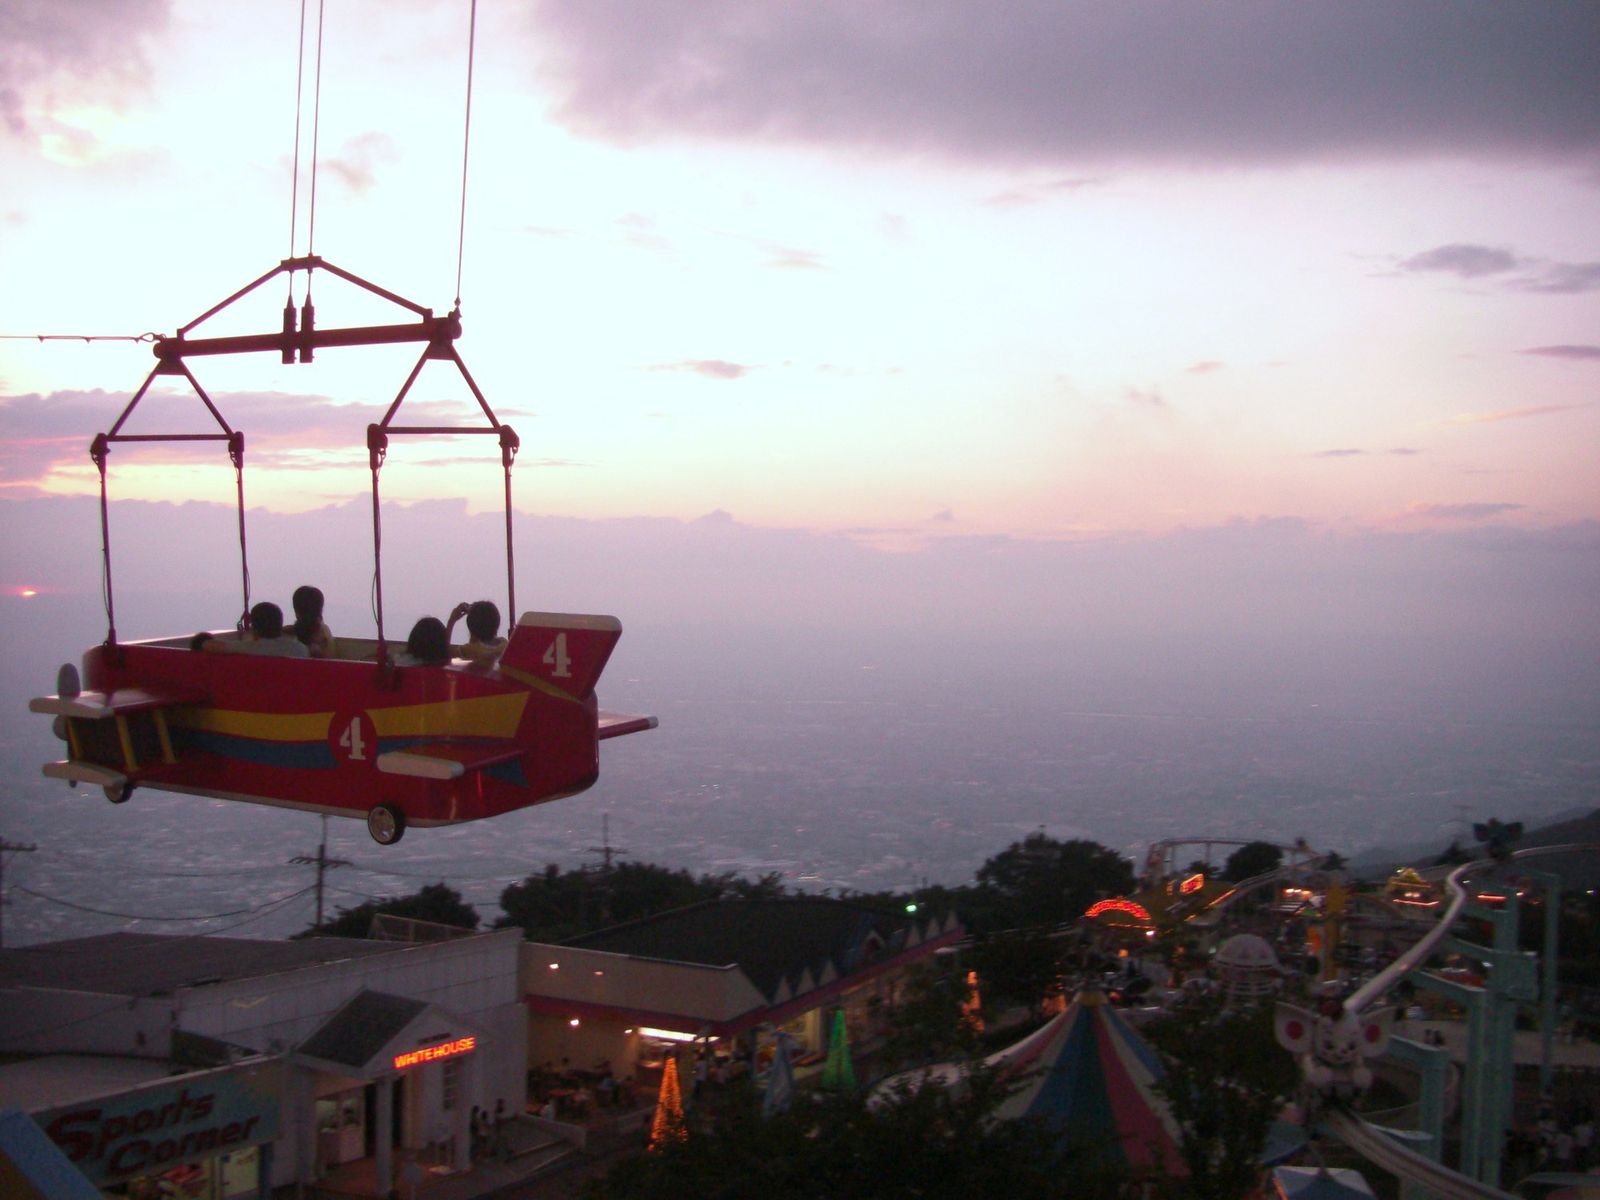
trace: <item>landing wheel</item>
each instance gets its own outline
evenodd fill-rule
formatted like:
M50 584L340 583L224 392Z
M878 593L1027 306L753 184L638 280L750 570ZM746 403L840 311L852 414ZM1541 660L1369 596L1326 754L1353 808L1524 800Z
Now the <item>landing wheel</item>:
M372 808L367 815L367 827L372 838L381 845L391 845L399 841L403 835L406 823L404 814L398 807L388 804L381 804Z
M104 786L103 790L107 800L114 804L121 804L127 801L133 790L133 784L126 782L112 784L108 784Z

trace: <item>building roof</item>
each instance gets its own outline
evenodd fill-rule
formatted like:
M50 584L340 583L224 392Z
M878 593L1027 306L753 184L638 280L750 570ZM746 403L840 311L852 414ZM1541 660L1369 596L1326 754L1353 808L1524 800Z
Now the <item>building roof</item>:
M714 966L738 966L755 987L771 998L785 981L794 990L808 971L814 984L830 964L837 976L849 975L905 948L913 924L849 902L819 896L775 899L707 901L571 939L565 945L625 955Z
M403 1031L406 1026L429 1007L427 1002L364 989L358 993L297 1048L300 1053L330 1062L357 1069L364 1068L380 1050Z
M115 996L146 997L169 995L182 988L253 978L370 955L397 953L410 948L404 943L332 938L274 941L224 937L145 934L123 932L0 951L0 987L49 988Z
M125 1057L110 1055L63 1055L38 1056L0 1063L0 1108L15 1107L30 1111L40 1111L93 1096L114 1095L172 1075L171 1065L166 1059Z

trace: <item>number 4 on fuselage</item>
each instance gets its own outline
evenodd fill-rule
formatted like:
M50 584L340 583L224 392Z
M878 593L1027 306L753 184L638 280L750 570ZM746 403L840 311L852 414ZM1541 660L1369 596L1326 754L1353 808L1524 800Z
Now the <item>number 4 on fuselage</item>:
M57 716L69 756L42 768L47 776L101 785L119 803L135 785L366 819L376 841L393 843L409 825L434 826L482 819L581 792L597 779L599 741L655 727L655 718L601 712L593 689L622 631L615 617L528 612L516 623L500 661L490 669L458 662L443 666L380 666L375 641L340 639L340 657L317 660L192 652L186 637L100 646L84 655L83 690L34 699L31 710Z

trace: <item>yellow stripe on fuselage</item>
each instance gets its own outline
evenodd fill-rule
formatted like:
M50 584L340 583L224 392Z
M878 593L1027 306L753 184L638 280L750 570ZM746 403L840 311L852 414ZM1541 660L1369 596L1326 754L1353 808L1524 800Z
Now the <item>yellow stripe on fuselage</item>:
M328 736L334 713L275 714L200 707L184 707L173 710L169 719L172 726L267 741L290 742L324 741Z
M501 663L498 668L500 673L528 687L538 690L547 695L568 703L582 705L582 700L531 673Z
M368 710L378 737L422 736L472 736L510 739L515 735L528 699L526 691L500 695Z

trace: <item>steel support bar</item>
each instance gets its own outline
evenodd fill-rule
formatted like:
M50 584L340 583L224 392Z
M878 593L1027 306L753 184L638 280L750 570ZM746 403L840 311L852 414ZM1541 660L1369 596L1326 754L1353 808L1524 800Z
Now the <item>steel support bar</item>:
M1426 1139L1416 1147L1419 1153L1436 1162L1442 1162L1445 1101L1450 1060L1448 1051L1441 1047L1425 1045L1406 1038L1395 1037L1390 1040L1388 1053L1401 1062L1416 1069L1419 1075L1418 1130ZM1402 1177L1402 1200L1438 1200L1434 1194L1413 1179Z
M1462 1074L1461 1128L1462 1132L1459 1171L1473 1178L1480 1178L1479 1132L1485 1083L1482 1078L1484 1056L1480 1044L1486 1023L1488 994L1485 989L1457 983L1420 970L1413 978L1417 986L1438 993L1463 1006L1468 1012L1467 1042Z
M153 344L153 353L165 362L191 357L264 352L287 354L319 348L428 342L448 342L461 335L460 318L450 315L442 317L428 317L417 322L387 325L327 328L193 339L180 336L158 338Z

